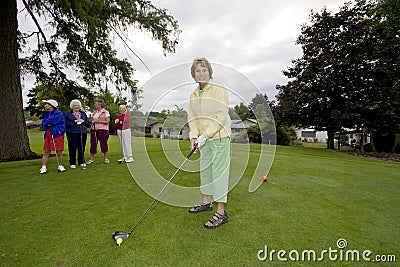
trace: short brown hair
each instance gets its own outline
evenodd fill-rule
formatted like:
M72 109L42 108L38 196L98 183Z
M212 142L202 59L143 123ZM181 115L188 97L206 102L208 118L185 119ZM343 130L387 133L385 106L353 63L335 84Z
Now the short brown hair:
M102 108L105 108L105 103L103 99L95 99L94 102L99 104Z
M194 59L191 68L191 74L194 79L195 77L195 69L198 64L202 65L201 66L201 67L205 67L209 70L210 79L214 78L212 77L213 71L210 63L207 58L201 57L203 58L198 58Z

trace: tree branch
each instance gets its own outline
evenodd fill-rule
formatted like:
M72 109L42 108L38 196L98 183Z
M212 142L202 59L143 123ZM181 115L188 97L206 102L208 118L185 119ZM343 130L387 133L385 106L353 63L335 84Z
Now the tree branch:
M121 34L111 25L110 26L113 30L118 36L119 37L126 47L127 48L137 57L146 68L152 76L152 73L148 66L145 63L130 47L125 40ZM126 39L127 39L129 40L130 39L126 37Z
M21 37L24 39L26 39L31 37L36 34L38 34L40 33L35 31L29 34L23 34L25 35Z
M42 30L36 18L31 9L30 9L26 0L22 0L23 3L28 12L29 13L37 28L44 41L46 49L47 52L50 58L52 64L55 69L56 73L62 73L62 72L59 68L52 55L50 48L50 46L43 31Z

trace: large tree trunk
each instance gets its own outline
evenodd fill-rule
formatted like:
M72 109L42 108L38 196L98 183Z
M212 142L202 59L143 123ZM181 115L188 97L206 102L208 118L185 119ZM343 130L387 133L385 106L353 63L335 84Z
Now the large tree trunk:
M328 128L327 131L328 140L327 141L327 149L335 149L334 144L334 140L335 130L332 128Z
M23 112L23 107L22 92L20 78L20 72L18 60L17 29L17 5L16 0L3 0L0 10L0 90L1 94L0 101L0 161L18 160L34 158L36 154L31 151Z

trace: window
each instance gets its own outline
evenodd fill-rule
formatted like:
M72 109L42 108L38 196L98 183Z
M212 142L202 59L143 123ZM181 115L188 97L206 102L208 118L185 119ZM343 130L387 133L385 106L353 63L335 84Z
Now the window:
M316 132L314 131L302 131L301 136L301 137L306 138L316 138Z

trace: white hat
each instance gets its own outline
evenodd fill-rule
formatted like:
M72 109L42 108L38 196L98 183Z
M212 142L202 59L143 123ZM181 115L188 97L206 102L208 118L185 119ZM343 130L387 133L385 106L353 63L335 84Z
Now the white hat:
M57 101L56 101L52 99L48 100L42 100L43 103L47 103L54 107L55 108L59 107L58 106L58 105Z

